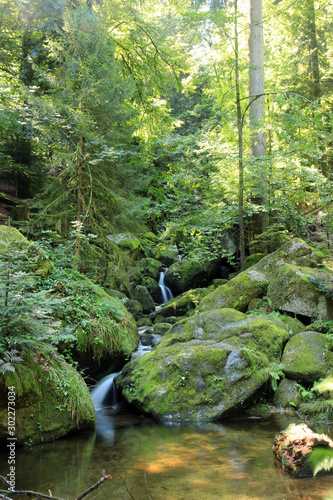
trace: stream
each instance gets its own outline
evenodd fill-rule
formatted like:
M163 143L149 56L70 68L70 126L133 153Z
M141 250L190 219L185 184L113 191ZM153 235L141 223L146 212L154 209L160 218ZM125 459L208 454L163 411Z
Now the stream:
M47 493L50 488L53 495L65 498L73 498L100 479L103 470L112 476L112 480L107 481L91 496L112 499L125 499L184 500L211 499L230 500L239 499L314 500L333 498L333 478L328 476L295 480L284 474L273 459L272 446L274 437L279 430L286 427L289 421L281 416L276 416L266 420L259 419L187 425L159 425L149 418L139 415L130 414L118 416L108 415L97 411L97 426L95 432L82 432L54 442L32 447L17 449L17 489L30 489ZM1 453L0 469L4 475L8 468L6 451ZM331 429L325 426L313 430L331 434Z
M274 415L267 419L252 418L242 419L232 419L218 423L159 424L150 418L139 414L131 413L117 414L120 405L114 383L115 373L107 376L92 390L92 397L96 408L97 422L95 431L82 431L51 443L16 449L16 489L33 490L48 494L50 489L53 496L71 499L76 497L99 480L104 472L113 476L88 498L98 497L113 500L211 500L333 500L333 476L299 479L293 479L281 470L279 463L273 457L272 448L274 437L294 420L282 415ZM0 451L0 473L5 476L9 470L7 448ZM316 432L325 433L332 437L333 429L330 425L310 426ZM138 350L133 356L141 356L152 348L140 343ZM138 333L151 335L153 345L160 339L144 328Z

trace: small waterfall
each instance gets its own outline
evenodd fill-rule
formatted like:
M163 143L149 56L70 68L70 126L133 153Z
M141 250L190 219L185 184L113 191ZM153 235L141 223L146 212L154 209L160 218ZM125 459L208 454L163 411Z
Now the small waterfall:
M110 374L102 379L94 388L91 393L91 395L94 405L97 410L102 408L106 406L116 407L118 403L118 397L117 390L116 386L114 382L114 378L122 372L120 372Z
M164 305L165 303L173 298L173 295L170 289L164 284L164 280L165 272L161 272L160 274L159 283L158 283L161 289L162 297L162 304L160 305Z

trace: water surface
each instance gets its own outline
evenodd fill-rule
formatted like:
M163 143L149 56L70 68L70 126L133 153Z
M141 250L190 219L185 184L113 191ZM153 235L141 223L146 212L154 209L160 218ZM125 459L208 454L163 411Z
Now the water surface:
M53 495L65 498L73 498L100 479L103 470L112 476L112 480L107 481L90 496L112 499L194 500L208 499L231 500L237 499L248 500L270 499L283 500L319 500L333 498L333 477L293 479L283 472L273 458L272 447L274 435L290 423L280 417L268 420L246 420L196 425L159 425L149 418L136 415L111 416L98 412L98 424L95 432L82 432L55 442L28 448L17 449L16 487L35 490L47 493L50 488ZM8 471L6 450L0 457L0 473L5 476ZM330 434L330 427L313 429Z

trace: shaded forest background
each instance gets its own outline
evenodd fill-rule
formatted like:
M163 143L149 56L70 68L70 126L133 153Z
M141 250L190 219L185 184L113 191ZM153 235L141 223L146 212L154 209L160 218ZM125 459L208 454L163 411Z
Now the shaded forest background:
M331 187L333 71L333 6L323 1L265 1L263 16L265 47L265 118L257 126L266 138L266 157L251 157L251 132L249 121L248 3L169 1L120 2L111 0L28 0L5 0L0 7L0 177L1 223L12 223L31 239L68 237L67 256L94 280L103 281L102 269L112 259L121 267L122 255L115 243L117 233L129 232L140 236L149 230L176 245L212 251L237 266L241 255L228 250L224 234L239 240L239 125L237 121L237 106L240 113L243 139L243 214L246 255L257 230L257 215L269 216L269 223L299 236L308 237L329 248L332 228ZM240 77L237 96L236 74Z

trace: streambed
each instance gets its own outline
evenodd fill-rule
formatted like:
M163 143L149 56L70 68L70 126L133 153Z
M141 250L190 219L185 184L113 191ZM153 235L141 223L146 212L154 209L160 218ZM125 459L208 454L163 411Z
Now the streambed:
M103 470L113 478L92 494L91 498L125 499L184 500L210 499L231 500L237 499L316 500L333 498L333 477L310 478L294 480L280 470L273 457L272 446L274 435L291 422L279 415L264 421L259 419L185 425L159 425L149 418L130 414L118 416L108 415L98 412L97 427L95 432L84 432L44 445L18 449L16 467L17 489L30 489L47 493L50 488L53 495L65 498L73 498L100 479ZM2 449L0 459L0 470L3 475L8 473L7 452ZM331 434L331 429L327 426L317 427L313 430Z

